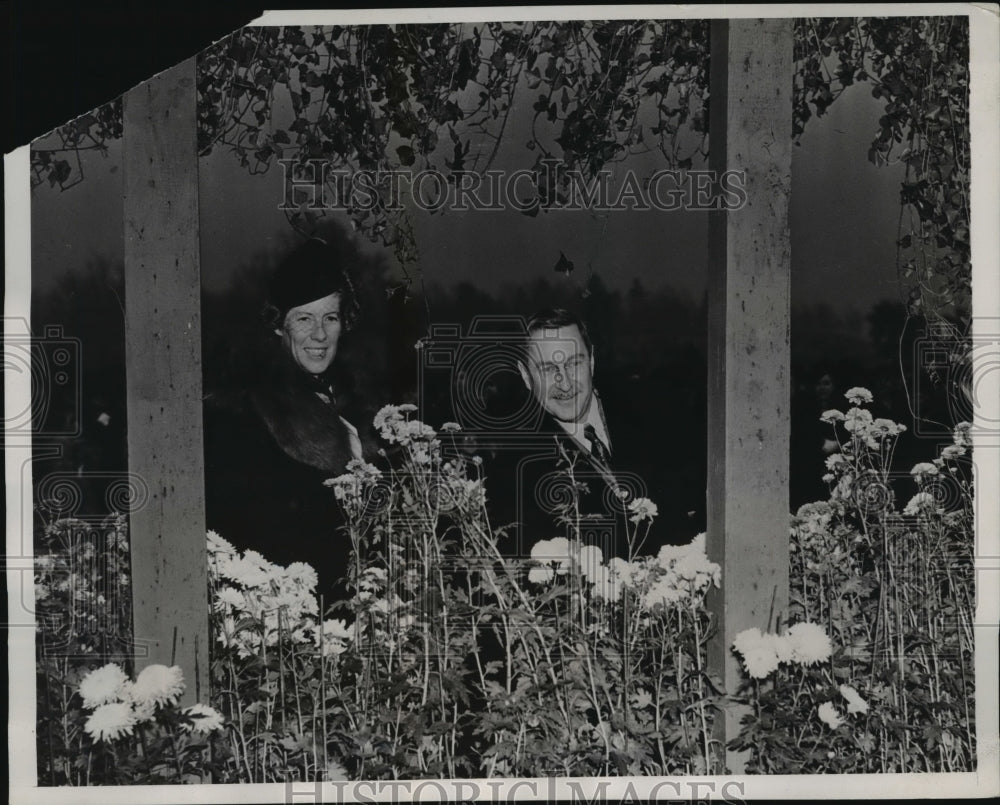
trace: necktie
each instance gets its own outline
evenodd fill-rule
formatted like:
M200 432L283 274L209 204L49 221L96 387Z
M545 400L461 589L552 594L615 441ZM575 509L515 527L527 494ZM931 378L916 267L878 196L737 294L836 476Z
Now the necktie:
M610 466L610 456L607 448L597 435L593 425L587 424L584 429L584 434L591 444L591 453L598 461L606 466Z

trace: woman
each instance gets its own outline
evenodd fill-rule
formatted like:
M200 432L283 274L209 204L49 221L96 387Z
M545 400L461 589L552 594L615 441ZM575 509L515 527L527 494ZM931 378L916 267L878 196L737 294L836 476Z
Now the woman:
M372 419L351 408L348 383L336 373L336 359L342 338L351 328L358 313L354 290L344 266L344 254L320 240L312 239L299 246L281 263L272 278L265 316L269 332L265 352L253 382L234 395L212 395L206 401L205 424L206 462L206 524L239 548L258 550L268 560L283 565L302 560L313 566L320 578L319 592L327 597L344 595L338 580L345 575L348 550L341 531L342 515L331 491L322 482L343 473L349 460L371 454L354 423L370 423Z

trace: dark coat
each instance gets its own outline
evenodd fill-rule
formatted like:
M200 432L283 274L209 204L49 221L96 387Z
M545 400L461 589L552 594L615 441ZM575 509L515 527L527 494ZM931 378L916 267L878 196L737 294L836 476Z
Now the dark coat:
M578 526L559 522L559 503L573 505L574 493L567 471L570 466L577 486L580 537L585 544L598 545L607 558L614 555L629 558L628 534L636 532L635 525L628 521L627 503L638 497L648 497L659 507L659 515L638 554L655 554L662 543L686 543L696 534L696 525L686 510L703 506L696 496L682 495L672 479L669 453L649 433L649 423L640 422L621 407L602 400L612 453L608 467L601 464L548 414L540 414L532 432L520 431L514 439L507 435L490 445L496 457L487 464L487 501L493 527L515 524L500 542L500 549L508 556L527 556L535 542L557 536L571 536Z
M371 418L348 402L332 378L305 373L283 352L268 356L253 386L234 393L213 393L206 398L204 411L206 524L238 548L257 550L268 560L284 566L299 560L313 565L321 581L317 591L328 599L345 595L339 581L346 573L350 545L342 529L343 515L333 493L323 482L344 472L352 457L350 434L341 417L357 427L367 458L371 455L367 431Z

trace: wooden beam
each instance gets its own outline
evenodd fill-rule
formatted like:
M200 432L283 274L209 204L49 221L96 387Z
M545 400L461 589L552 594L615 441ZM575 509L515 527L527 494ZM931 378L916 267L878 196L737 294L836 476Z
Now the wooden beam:
M789 19L713 21L711 44L710 168L718 173L734 169L745 173L746 204L739 210L711 212L710 229L707 549L710 558L722 566L722 589L711 596L710 605L717 618L718 632L709 649L710 667L723 678L727 691L735 691L741 678L738 660L730 649L736 633L753 626L766 630L788 603L789 498L788 493L790 374L789 328L790 262L789 202L791 185L793 46L793 22ZM731 711L720 722L719 737L727 741L737 734L741 712ZM728 766L735 773L742 771L743 758L729 752Z
M145 479L151 492L146 506L130 514L134 631L138 669L152 663L181 665L187 684L185 702L208 701L208 611L203 469L198 156L196 146L196 65L194 57L127 92L123 106L124 232L128 446L129 470Z

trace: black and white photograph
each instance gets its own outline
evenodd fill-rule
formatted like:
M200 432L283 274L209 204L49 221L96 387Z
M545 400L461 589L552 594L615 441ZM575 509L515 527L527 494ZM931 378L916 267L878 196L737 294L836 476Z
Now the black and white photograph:
M75 108L5 156L4 392L11 798L24 802L549 800L739 802L770 797L997 796L1000 428L999 30L997 5L804 6L564 6L267 12L214 35L88 108Z

